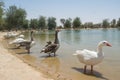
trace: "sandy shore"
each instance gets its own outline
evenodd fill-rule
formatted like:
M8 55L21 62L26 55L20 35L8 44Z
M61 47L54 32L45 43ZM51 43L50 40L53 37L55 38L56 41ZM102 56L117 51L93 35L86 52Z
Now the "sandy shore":
M40 73L40 72L36 70L32 67L22 61L22 60L11 54L10 55L10 51L9 53L8 50L4 48L2 44L0 44L0 51L1 49L0 54L0 80L54 80L47 77L47 76L42 73ZM3 35L5 34L4 32L0 32L0 43L1 43L3 39L4 41Z

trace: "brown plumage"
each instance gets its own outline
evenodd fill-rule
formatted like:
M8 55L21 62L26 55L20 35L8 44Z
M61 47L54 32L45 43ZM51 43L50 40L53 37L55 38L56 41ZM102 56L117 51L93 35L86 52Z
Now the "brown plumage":
M49 57L51 53L54 53L54 57L56 55L56 51L57 51L60 45L59 42L58 38L58 34L59 30L56 30L55 35L55 40L53 44L51 41L47 42L48 44L40 51L42 52L50 54L49 55Z
M33 38L33 31L31 31L31 36L30 34L31 40L30 41L28 40L24 41L20 43L19 42L20 46L17 47L25 47L25 48L28 52L29 54L30 52L31 45L32 47L35 43L34 39Z

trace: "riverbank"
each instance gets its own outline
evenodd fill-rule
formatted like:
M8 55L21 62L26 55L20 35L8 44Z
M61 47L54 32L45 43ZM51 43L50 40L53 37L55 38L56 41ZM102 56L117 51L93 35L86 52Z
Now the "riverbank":
M0 54L0 80L54 80L47 77L47 76L36 70L32 67L27 64L20 59L13 55L6 49L4 48L2 44L0 44L0 51L1 49ZM4 41L3 35L7 33L3 32L0 32L0 43L2 43L3 39Z

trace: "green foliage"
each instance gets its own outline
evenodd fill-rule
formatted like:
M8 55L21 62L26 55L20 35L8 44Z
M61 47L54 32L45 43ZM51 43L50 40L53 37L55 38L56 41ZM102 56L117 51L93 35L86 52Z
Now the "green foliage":
M81 26L81 22L79 17L76 17L73 21L73 28L79 28Z
M72 19L70 18L68 19L66 19L64 24L64 28L71 28L71 23Z
M30 28L34 29L38 29L38 20L36 19L31 19L30 22Z
M49 28L47 29L51 30L55 29L57 25L56 22L56 18L54 17L48 17L48 19L45 18L47 17L41 16L38 18L40 19L31 19L30 21L26 19L27 14L25 10L21 8L16 7L15 5L11 6L9 6L9 8L5 10L4 7L4 2L0 1L0 30L5 29L11 30L12 29L26 29L30 28L35 29L45 29ZM59 28L71 28L73 25L73 28L101 28L101 27L105 28L114 27L112 28L119 27L120 27L120 17L117 22L116 19L114 19L109 23L108 19L105 19L101 22L103 23L99 23L93 24L93 22L84 22L86 23L82 25L81 21L79 17L77 17L73 20L73 22L71 18L66 19L62 18L60 19L60 23L61 22L63 26L59 26Z
M39 20L38 21L38 25L40 29L45 29L46 27L46 20L44 16L40 16Z
M64 28L65 20L64 18L63 18L59 20L61 21L59 22L63 23L62 24Z
M109 24L108 19L104 19L102 24L103 28L105 28L109 27Z
M28 29L30 27L28 26L29 24L28 25L29 21L28 20L24 20L23 23L22 29L23 28L24 29Z
M4 2L0 2L0 20L2 18L3 14L3 9L4 11L3 5L4 7Z
M84 28L93 28L93 23L91 22L87 22L84 24Z
M24 22L26 17L26 11L25 10L21 8L17 8L16 6L10 6L8 10L7 8L6 14L6 18L7 26L8 29L13 29L13 28L17 29L22 28Z
M117 22L117 27L120 27L120 17Z
M116 20L114 18L111 22L111 27L114 27L112 28L116 27Z
M0 29L1 31L4 27L4 21L3 17L4 13L4 7L3 9L4 5L4 2L0 1Z
M50 17L48 18L48 22L47 26L48 24L48 29L51 30L55 29L56 27L56 18L52 17Z

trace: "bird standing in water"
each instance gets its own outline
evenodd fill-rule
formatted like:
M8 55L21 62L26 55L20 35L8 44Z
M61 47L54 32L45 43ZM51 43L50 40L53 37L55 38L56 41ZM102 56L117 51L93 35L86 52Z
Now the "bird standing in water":
M55 32L55 39L53 44L50 40L49 42L41 51L40 53L44 52L45 53L49 54L49 57L51 53L54 53L54 56L56 56L56 52L60 46L59 42L58 35L59 30L57 29Z
M81 50L77 50L75 54L72 55L76 55L80 62L84 64L85 64L84 69L84 73L86 73L87 64L88 65L92 66L91 67L91 73L93 73L93 66L101 62L102 62L102 61L104 57L104 52L103 54L102 49L105 45L106 46L112 47L111 46L107 41L103 41L99 42L99 43L97 47L97 52L88 50L87 49Z

